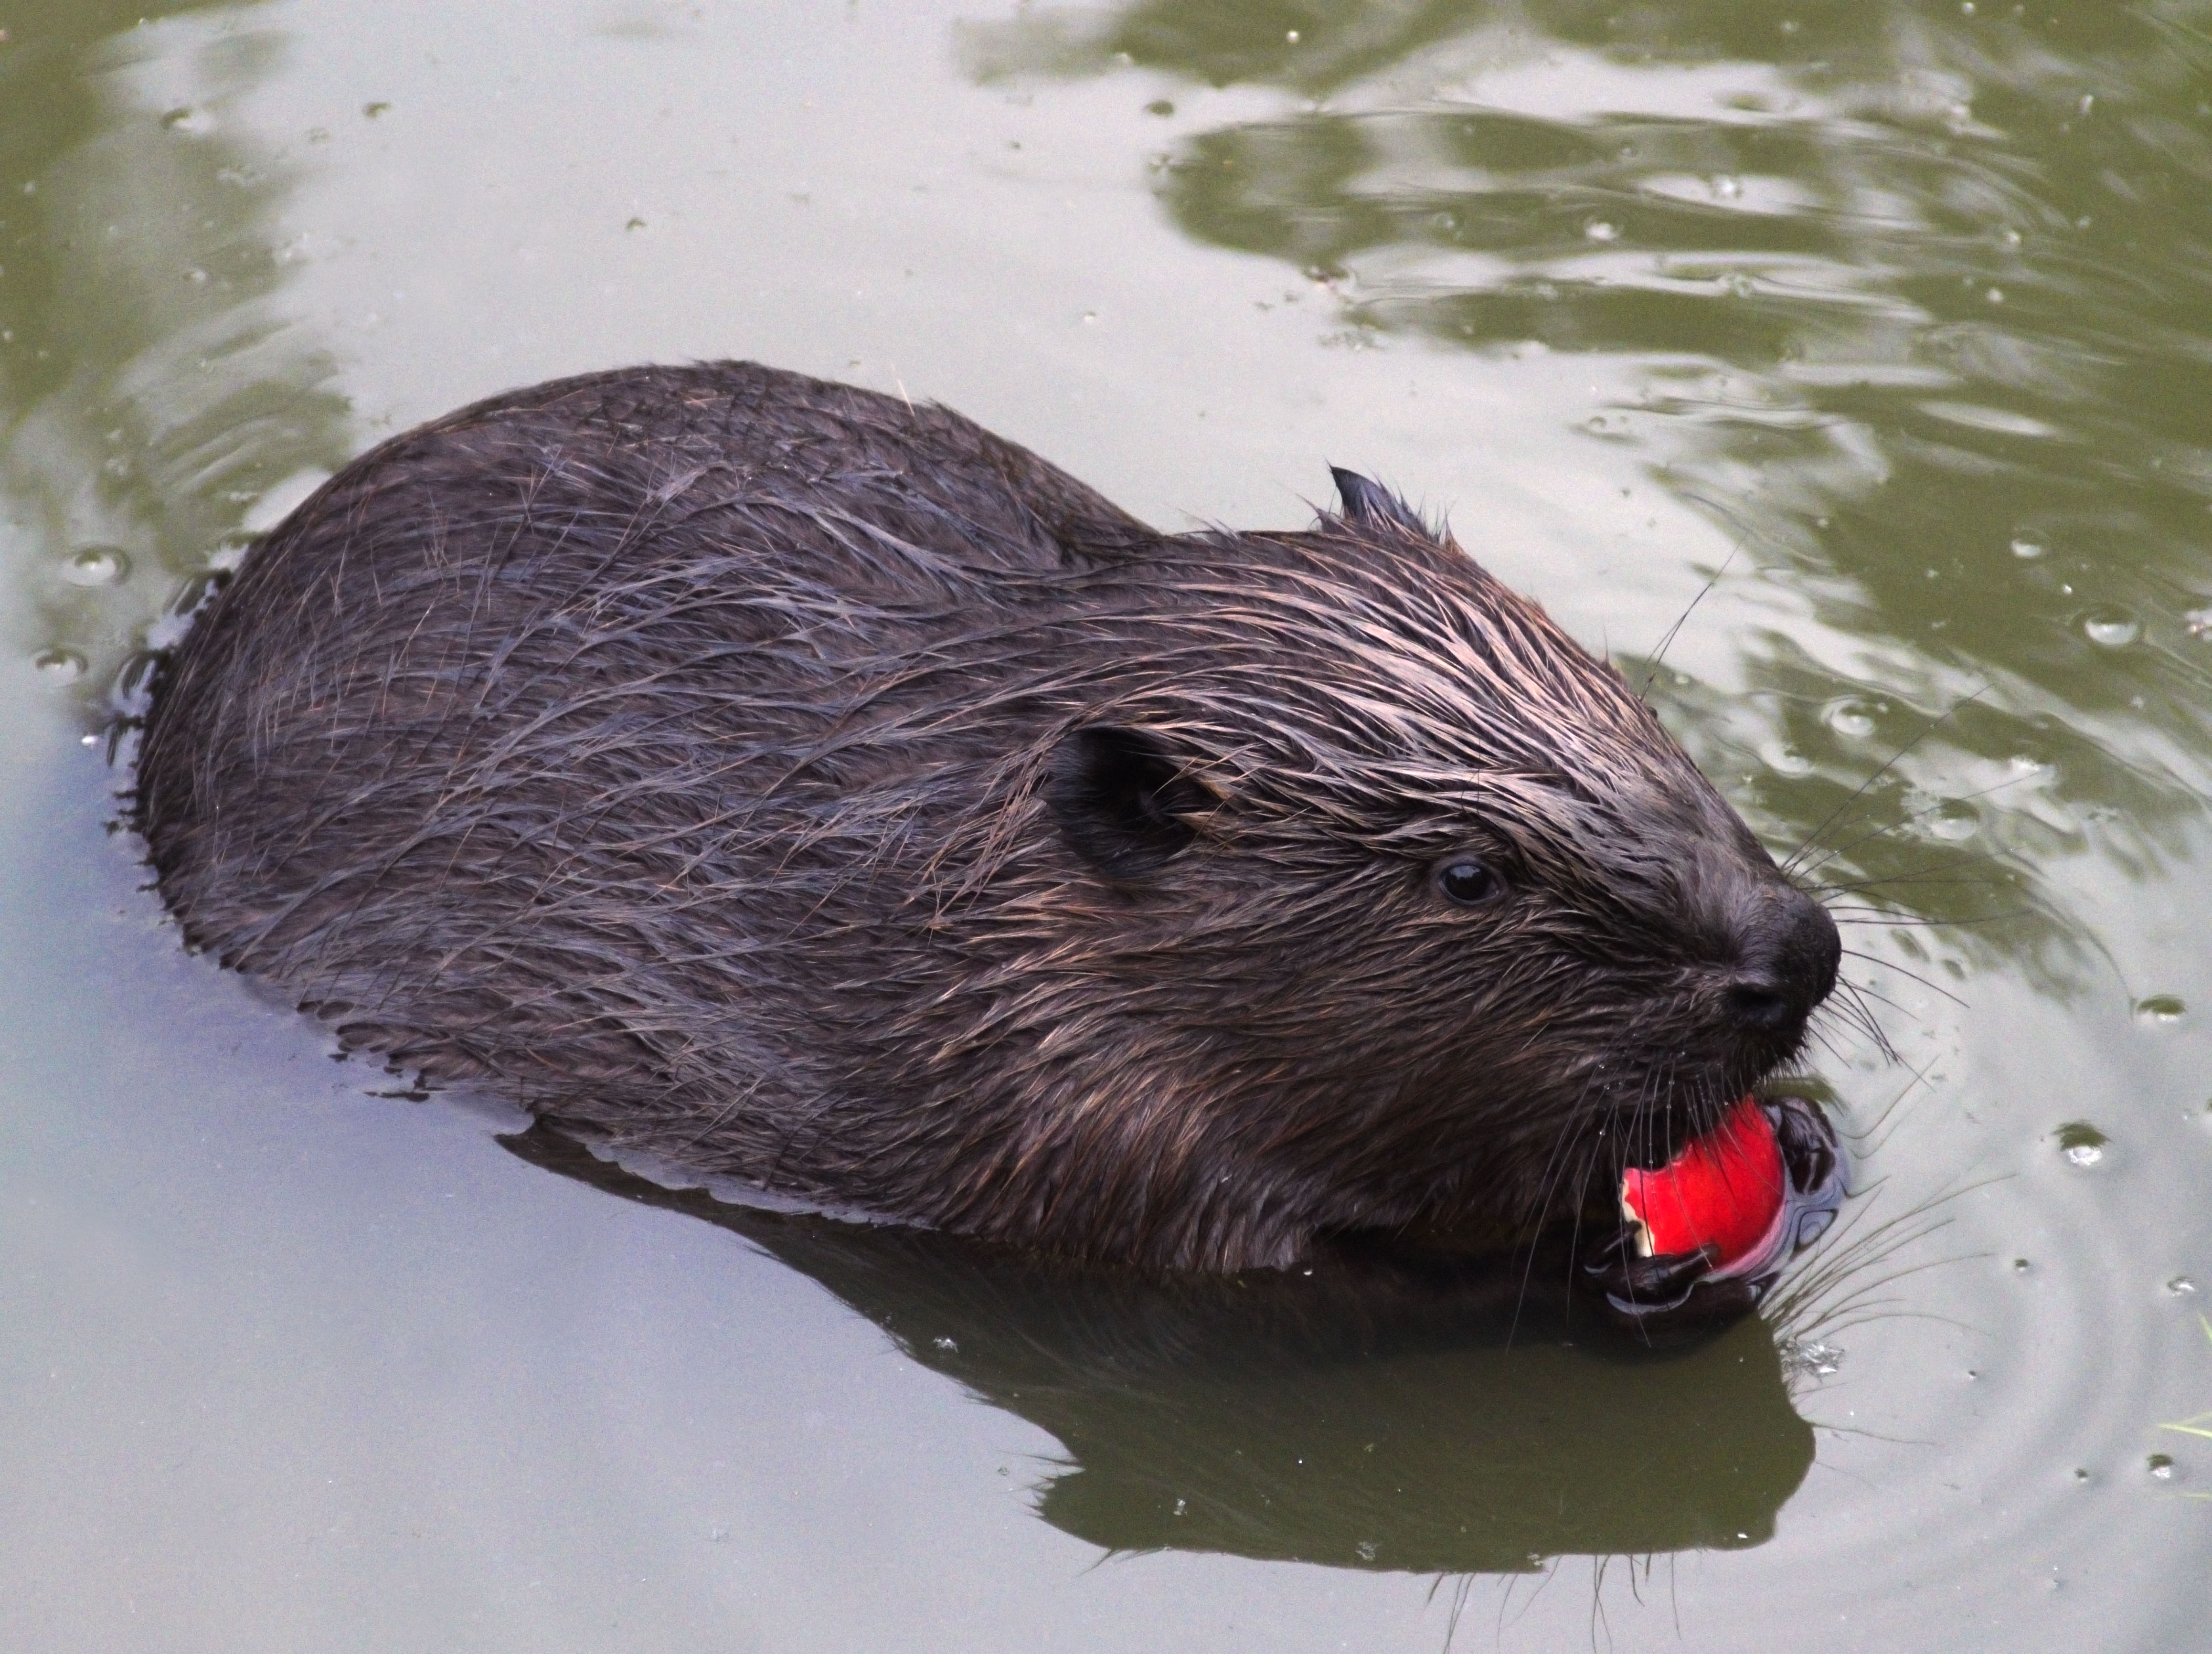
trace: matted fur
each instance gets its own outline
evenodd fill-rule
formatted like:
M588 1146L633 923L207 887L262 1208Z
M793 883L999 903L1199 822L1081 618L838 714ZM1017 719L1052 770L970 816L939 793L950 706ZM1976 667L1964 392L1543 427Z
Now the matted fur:
M359 1047L435 1081L474 1083L620 1142L799 1195L1072 1253L1215 1269L1291 1263L1322 1233L1421 1223L1527 1225L1670 1148L1793 1051L1833 975L1833 927L1796 891L1623 680L1452 544L1372 509L1293 533L1158 535L1043 462L953 414L748 364L593 374L498 397L390 441L346 469L257 548L161 670L138 757L138 817L162 891L191 945L278 985ZM1176 769L1173 852L1109 872L1048 794L1079 731L1133 731ZM1503 876L1502 897L1465 909L1438 894L1431 870L1469 853ZM1769 994L1765 1025L1741 1014L1746 982Z

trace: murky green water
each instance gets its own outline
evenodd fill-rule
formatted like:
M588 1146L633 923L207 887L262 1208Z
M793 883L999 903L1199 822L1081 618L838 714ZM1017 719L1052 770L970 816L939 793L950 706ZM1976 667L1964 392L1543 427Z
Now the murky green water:
M2181 1649L2205 1639L2212 1441L2159 1427L2212 1408L2212 974L2204 880L2212 717L2212 3L1155 3L1114 7L280 0L229 6L21 0L0 12L0 1644L26 1649ZM186 585L377 436L502 386L599 366L734 354L945 401L1043 452L1158 524L1296 525L1337 462L1371 469L1450 516L1466 544L1628 665L1768 841L1836 891L1860 998L1817 1054L1870 1187L1783 1312L1673 1361L1637 1361L1383 1304L1317 1319L1297 1302L1071 1288L1004 1260L777 1223L568 1164L495 1110L395 1098L307 1024L179 950L118 832L100 729L111 690Z

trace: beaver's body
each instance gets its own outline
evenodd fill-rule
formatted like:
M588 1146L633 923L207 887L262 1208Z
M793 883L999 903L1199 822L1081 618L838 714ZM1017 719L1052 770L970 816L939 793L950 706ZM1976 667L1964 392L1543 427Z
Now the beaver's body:
M1071 1252L1204 1268L1288 1263L1322 1231L1480 1219L1522 1225L1668 1150L1796 1049L1837 962L1827 915L1792 888L1615 672L1354 477L1346 514L1304 533L1159 536L1044 463L947 412L744 364L599 374L508 394L398 438L355 463L257 548L164 669L140 751L138 814L164 893L192 943L280 986L362 1047L435 1080L479 1083L547 1116L775 1189Z

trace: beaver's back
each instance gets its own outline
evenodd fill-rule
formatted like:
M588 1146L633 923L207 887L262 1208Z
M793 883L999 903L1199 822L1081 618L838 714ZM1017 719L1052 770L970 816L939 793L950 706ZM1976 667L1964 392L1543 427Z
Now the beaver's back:
M971 634L1036 599L1093 547L1146 538L1143 527L1060 471L955 415L745 363L592 374L495 398L404 435L355 464L258 548L167 661L151 706L138 763L139 817L163 891L191 944L292 991L356 1043L441 1080L493 1074L526 1099L593 1088L593 1106L632 1120L721 1106L740 1075L766 1093L807 1090L774 1026L788 961L763 975L746 963L803 921L811 861L828 879L850 872L838 840L860 832L879 859L882 825L839 817L892 781L918 816L957 780L910 712L947 690L930 678L933 640ZM962 696L986 688L992 651L967 648L956 664ZM702 1049L700 1018L720 1011L714 1050ZM788 983L821 1004L836 984ZM826 1009L811 1045L836 1043Z

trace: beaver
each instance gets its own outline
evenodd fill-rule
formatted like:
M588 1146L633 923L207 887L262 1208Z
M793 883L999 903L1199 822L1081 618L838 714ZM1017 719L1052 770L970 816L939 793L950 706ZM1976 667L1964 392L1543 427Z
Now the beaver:
M1340 470L1338 507L1301 532L1158 533L1051 465L952 412L750 363L600 372L499 395L386 441L342 471L257 545L156 670L137 758L134 821L186 944L265 982L400 1073L487 1090L603 1141L817 1205L1158 1270L1234 1271L1292 1266L1332 1236L1423 1229L1522 1234L1560 1214L1606 1212L1626 1165L1656 1166L1800 1050L1839 961L1830 915L1789 880L1626 681L1393 494Z

